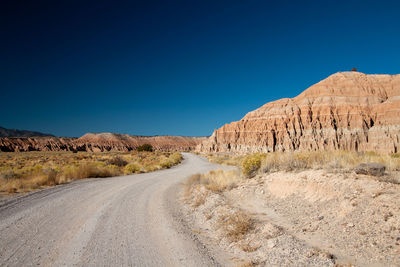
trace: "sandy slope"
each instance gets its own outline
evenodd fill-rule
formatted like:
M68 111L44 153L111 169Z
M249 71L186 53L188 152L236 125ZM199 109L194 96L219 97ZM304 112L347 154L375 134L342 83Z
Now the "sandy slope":
M333 266L337 264L346 264L358 266L400 266L400 185L378 181L367 176L350 173L331 173L321 170L310 170L296 173L279 172L261 176L241 182L237 187L220 194L208 192L206 202L198 207L186 207L186 217L192 226L206 239L224 249L237 263L252 262L264 266ZM243 240L233 243L226 239L218 224L218 215L232 213L236 210L244 211L255 219L255 226ZM255 251L243 251L243 247L250 248Z
M0 203L0 265L17 266L43 265L48 266L74 265L83 266L209 266L218 265L210 254L195 238L181 222L175 196L178 183L193 173L204 172L217 167L192 154L184 154L185 161L180 165L171 169L151 173L103 179L93 179L80 181L5 200Z

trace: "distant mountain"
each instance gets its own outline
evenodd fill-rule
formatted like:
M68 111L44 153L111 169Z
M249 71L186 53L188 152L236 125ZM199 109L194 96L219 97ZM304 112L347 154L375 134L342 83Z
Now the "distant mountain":
M123 134L111 133L88 133L79 138L46 136L7 138L9 137L0 137L0 152L7 152L42 151L81 151L94 152L117 151L121 151L126 152L136 150L137 147L144 144L148 144L152 145L153 149L157 151L190 151L207 138L203 137L168 136L135 136ZM36 136L38 133L34 133Z
M54 135L43 133L32 131L23 130L11 129L7 129L0 126L0 137L37 137L50 136L54 136Z

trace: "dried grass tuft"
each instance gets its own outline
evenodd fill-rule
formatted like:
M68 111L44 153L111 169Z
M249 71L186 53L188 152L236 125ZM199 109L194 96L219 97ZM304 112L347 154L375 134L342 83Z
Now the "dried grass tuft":
M231 242L237 242L243 239L248 232L253 229L254 225L254 221L251 216L247 213L243 211L239 210L232 213L226 214L221 215L218 219L217 224L221 227L225 234Z

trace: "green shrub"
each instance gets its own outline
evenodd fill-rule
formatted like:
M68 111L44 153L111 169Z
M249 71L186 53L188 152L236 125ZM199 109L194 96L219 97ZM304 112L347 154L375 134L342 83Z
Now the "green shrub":
M261 166L262 161L266 158L266 155L265 154L257 153L245 157L242 162L241 166L243 175L247 177L253 177L260 168Z
M153 149L152 145L148 144L144 144L142 145L137 147L137 151L143 151L152 152L153 150Z

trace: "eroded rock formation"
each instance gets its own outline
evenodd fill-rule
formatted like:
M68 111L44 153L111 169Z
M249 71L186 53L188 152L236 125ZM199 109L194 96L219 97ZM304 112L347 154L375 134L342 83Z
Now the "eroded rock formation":
M36 151L85 151L92 152L115 151L130 151L134 150L139 146L143 144L151 144L155 150L164 151L175 151L173 150L186 151L193 150L200 142L206 139L202 137L163 136L155 136L151 137L126 135L110 133L99 133L97 134L89 133L79 138L45 137L13 138L0 138L0 151L7 152Z
M400 75L368 75L357 72L341 72L332 75L320 82L312 86L296 97L282 99L268 103L249 113L239 121L227 124L215 131L210 138L200 144L197 149L204 152L260 152L306 150L331 150L374 151L386 153L399 152L400 128Z
M128 151L133 150L137 147L144 144L151 144L155 150L166 151L178 150L185 151L193 150L200 142L206 139L203 137L195 137L173 136L134 136L121 134L107 133L102 133L98 134L88 133L76 140L75 143L78 147L84 147L86 151L94 151L94 152L115 150L118 151Z

